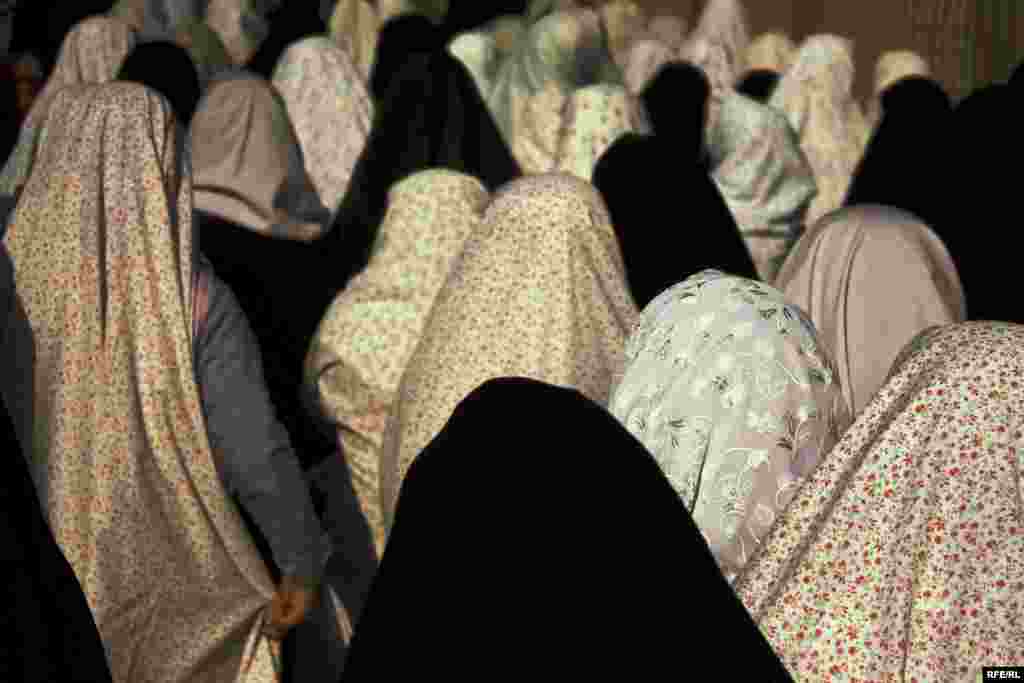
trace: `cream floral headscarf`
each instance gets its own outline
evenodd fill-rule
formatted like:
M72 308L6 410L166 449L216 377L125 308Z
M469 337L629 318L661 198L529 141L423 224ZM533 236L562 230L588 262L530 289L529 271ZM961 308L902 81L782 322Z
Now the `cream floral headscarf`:
M331 213L331 223L346 194L354 168L365 147L372 126L374 106L366 85L347 54L326 37L319 36L302 40L288 48L282 56L273 74L273 85L282 97L303 153L306 169L324 205Z
M505 376L522 376L577 389L594 401L606 404L614 379L621 371L624 342L638 315L627 286L621 252L603 201L592 186L569 176L551 174L520 179L505 186L490 203L481 226L469 237L462 255L437 298L423 336L403 376L398 400L390 417L381 454L380 504L386 524L390 526L401 483L415 457L441 429L457 404L485 380Z
M626 373L612 394L609 409L649 449L693 515L727 579L741 569L797 491L830 450L850 421L829 351L819 344L814 327L800 310L786 303L781 293L765 284L706 270L663 292L647 306L626 347Z
M630 95L622 85L600 84L577 90L569 99L566 107L553 171L570 174L589 182L598 160L614 141L626 133L650 130L646 124L642 106L638 100Z
M854 70L853 45L849 40L831 35L821 35L808 38L800 49L791 68L784 74L768 104L785 114L800 140L801 147L814 172L819 192L808 212L807 222L811 224L842 205L854 172L865 150L870 132L864 115L853 95Z
M169 683L277 683L271 644L260 632L275 588L237 509L225 491L207 432L193 360L194 287L198 249L192 219L191 179L169 103L138 84L116 83L99 86L71 86L56 94L47 113L35 164L11 220L5 242L15 266L18 293L32 328L34 345L12 349L22 365L35 368L32 400L19 402L18 425L31 425L31 433L21 434L52 532L80 581L102 637L115 681L161 681Z
M338 46L348 53L364 80L368 83L375 60L377 42L381 21L376 9L368 0L338 0L329 23L329 31L332 38Z
M398 397L400 380L423 334L435 300L441 290L469 235L479 227L489 196L482 184L472 177L445 170L429 170L412 175L391 188L388 208L368 267L350 283L329 308L310 346L305 369L307 390L324 417L336 429L343 456L350 469L355 492L379 547L383 545L384 527L379 501L379 471L380 451L389 414Z
M718 121L711 130L708 147L713 179L740 228L761 278L767 283L772 283L787 255L804 230L807 211L818 191L812 169L800 148L798 139L781 113L735 92L731 92L721 102Z
M27 180L32 165L37 139L51 101L57 92L68 86L87 83L104 83L115 79L121 66L136 44L136 35L128 25L114 18L98 16L86 19L72 28L65 38L52 73L23 122L18 141L0 176L0 194L11 195Z
M1005 323L973 322L924 331L900 354L888 381L790 503L734 585L737 592L786 667L799 680L923 681L968 683L982 680L982 667L1024 662L1021 592L1024 587L1024 506L1021 495L1021 454L1024 450L1024 327Z
M786 35L780 32L772 32L763 34L754 40L747 49L745 70L770 70L782 74L788 70L796 53L796 48L792 40Z

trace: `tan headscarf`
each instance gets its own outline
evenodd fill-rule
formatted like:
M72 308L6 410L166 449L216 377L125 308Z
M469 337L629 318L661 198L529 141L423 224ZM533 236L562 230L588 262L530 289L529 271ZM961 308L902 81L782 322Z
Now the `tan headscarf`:
M682 47L689 32L689 27L686 20L676 15L668 14L660 14L651 18L647 27L648 37L659 41L672 50L677 50Z
M627 287L621 253L606 209L595 188L575 178L554 174L519 179L500 191L487 209L483 225L470 236L463 253L437 299L421 341L402 379L399 397L388 424L381 456L381 504L386 524L390 526L401 482L415 457L440 430L457 404L482 382L500 376L523 376L577 389L589 398L606 405L613 382L622 369L624 343L638 315Z
M779 32L769 32L761 35L753 41L747 49L745 69L749 71L754 70L771 70L783 75L789 68L797 50L793 42L786 34Z
M297 241L314 241L330 228L330 213L321 203L315 188L305 169L303 155L283 102L266 82L254 76L243 76L213 83L201 101L191 123L190 138L195 190L195 207L267 236Z
M23 122L18 141L0 176L0 194L11 195L27 180L31 168L38 135L50 103L57 92L68 86L87 83L104 83L115 79L122 64L136 44L136 35L128 25L114 18L96 16L84 20L71 29L65 38L52 73Z
M738 594L795 680L926 681L961 683L981 681L982 667L1022 662L1024 633L1020 626L1024 580L1024 507L1021 495L1021 441L1024 417L1024 326L999 323L966 323L925 332L902 353L892 376L794 498L734 584Z
M35 366L33 401L15 404L24 413L16 423L32 425L31 434L21 434L52 532L79 579L105 645L115 682L276 683L272 646L260 633L275 588L237 509L223 488L205 425L193 360L193 321L197 247L191 213L191 179L175 139L177 134L170 104L137 84L118 83L101 86L72 86L55 95L47 114L35 165L12 218L5 242L15 266L18 294L33 330L34 347L13 349L20 359Z
M306 168L324 206L330 210L333 219L347 192L354 168L366 145L372 124L374 106L365 82L358 73L348 55L327 37L319 36L301 40L287 49L280 59L273 75L273 85L283 99L302 150Z
M590 182L597 161L616 139L629 132L643 131L647 128L641 103L620 85L601 84L576 90L568 101L563 117L563 122L553 170L560 173L566 173Z
M648 22L646 14L639 5L631 0L611 0L600 6L599 11L608 41L608 49L620 68L624 68L631 43L645 31Z
M899 80L913 76L929 77L931 73L929 64L924 58L912 51L891 51L882 54L876 64L874 76L874 90L868 114L869 123L872 128L880 122L881 110L880 99L885 90Z
M868 205L842 209L825 218L803 236L787 260L775 283L791 301L809 314L822 339L835 355L844 393L855 414L859 413L882 385L899 351L921 331L931 326L963 322L966 318L965 298L956 269L943 243L930 229L909 213L887 207Z
M770 100L770 105L785 114L800 140L801 146L814 172L819 192L808 212L807 222L811 224L842 205L854 172L865 150L870 132L864 115L853 95L854 72L853 45L850 40L830 35L809 37L801 47L790 70L784 74Z
M624 80L628 91L635 95L639 95L665 64L673 61L682 60L679 50L675 50L659 40L648 38L642 38L633 42L627 54L623 68Z
M746 55L750 40L749 26L741 0L708 0L692 35L692 39L702 39L722 47L733 80L728 85L735 85L741 76L745 66Z
M429 170L412 175L390 189L389 204L374 252L366 269L334 300L311 343L305 369L307 391L327 421L337 430L339 444L350 469L354 490L379 547L384 541L384 525L379 502L379 460L387 419L398 396L400 380L422 336L436 298L470 234L479 227L489 196L485 188L475 178L447 170Z
M253 0L208 0L204 20L220 37L235 65L241 66L247 64L255 55L270 29L265 19L253 6Z
M740 228L760 276L765 282L772 283L789 251L799 238L804 229L806 212L817 192L814 175L794 133L781 113L735 92L730 92L721 102L719 118L710 135L708 147L713 179Z
M338 46L348 53L364 80L368 83L374 62L381 21L376 9L368 0L338 0L329 23L329 31L332 38Z
M668 289L648 304L626 347L627 366L622 381L615 387L608 409L648 448L693 516L725 576L732 580L809 474L818 466L851 421L829 351L805 316L776 289L761 283L708 269Z

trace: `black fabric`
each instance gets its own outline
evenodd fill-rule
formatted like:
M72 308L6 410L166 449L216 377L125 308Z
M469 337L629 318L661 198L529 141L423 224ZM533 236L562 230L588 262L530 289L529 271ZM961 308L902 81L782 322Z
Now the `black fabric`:
M601 407L575 391L518 377L487 381L459 405L445 427L414 461L400 493L395 524L346 664L344 683L419 679L451 682L487 680L494 671L515 680L654 680L676 670L686 680L716 680L727 666L731 680L790 681L791 679L722 574L683 503L643 445Z
M400 16L388 21L382 26L379 34L375 58L370 77L370 92L377 102L386 98L388 90L394 78L398 75L406 61L418 55L433 53L443 49L442 37L436 25L423 15L412 14Z
M880 204L902 209L912 213L925 222L944 240L955 226L950 224L951 174L948 166L949 150L941 142L953 135L951 101L938 83L923 77L901 79L884 91L881 101L882 116L853 178L845 202L847 206L862 204Z
M0 447L4 468L0 481L0 500L4 509L0 519L3 574L0 615L0 680L39 683L58 681L69 683L101 683L112 680L98 630L78 580L51 533L7 408L0 399ZM6 325L12 305L13 266L5 249L0 244L0 313L3 317L0 334ZM0 351L5 348L0 338Z
M954 112L954 129L945 140L937 140L936 145L948 145L952 152L952 162L944 165L953 178L951 225L942 236L957 266L966 295L969 319L1024 323L1024 305L1007 290L1007 274L1019 270L1019 253L1009 227L1018 210L1016 200L1020 191L1017 175L1012 170L1022 150L1018 132L1021 108L1015 106L1012 90L1006 85L992 85L976 91L959 103Z
M451 0L447 14L441 28L442 36L442 41L445 45L461 33L478 29L504 15L525 15L529 0Z
M270 29L269 33L247 65L247 69L268 80L272 78L273 72L282 54L294 43L307 37L327 34L327 24L320 16L318 0L289 0L266 15Z
M8 51L12 54L30 50L39 57L45 73L49 73L54 65L61 46L66 35L76 24L90 16L104 14L110 11L114 4L113 0L75 0L56 2L21 2L14 16L11 44Z
M327 278L322 290L332 298L356 274L364 269L386 209L388 192L393 184L414 173L433 168L446 168L476 177L492 191L519 176L521 170L504 141L471 76L464 66L444 50L410 56L395 75L386 95L378 104L369 140L355 167L352 179L331 233L323 241L322 251L329 265L322 269Z
M758 102L765 104L769 101L781 78L781 74L776 71L768 69L757 69L748 72L737 87L737 91Z
M187 128L198 105L202 93L198 72L188 52L173 43L158 41L137 46L127 57L118 74L117 80L140 83L163 95L167 99L181 124Z
M755 265L732 214L704 167L692 161L687 165L673 153L673 147L658 136L628 134L618 139L601 157L595 167L593 183L601 193L608 208L623 256L630 290L638 307L642 309L664 290L698 272L710 268L755 280L759 279Z
M0 163L5 164L16 143L20 130L21 118L17 104L17 86L13 67L6 65L0 65Z
M655 134L662 140L670 142L674 153L679 155L678 159L697 159L703 155L706 118L711 91L709 82L702 70L692 64L681 62L672 62L663 65L641 93L642 100Z

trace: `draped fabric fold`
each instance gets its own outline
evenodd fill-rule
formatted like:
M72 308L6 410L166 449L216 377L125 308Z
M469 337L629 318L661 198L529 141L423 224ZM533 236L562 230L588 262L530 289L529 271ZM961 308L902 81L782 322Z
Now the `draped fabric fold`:
M106 648L115 681L276 683L273 648L260 632L274 587L239 513L222 486L208 438L193 363L193 301L197 248L191 205L191 180L169 104L138 84L69 87L56 94L48 110L35 164L4 239L14 263L18 290L35 338L34 349L18 346L11 350L21 362L35 368L32 401L14 403L29 415L30 432L21 435L53 533L80 580Z

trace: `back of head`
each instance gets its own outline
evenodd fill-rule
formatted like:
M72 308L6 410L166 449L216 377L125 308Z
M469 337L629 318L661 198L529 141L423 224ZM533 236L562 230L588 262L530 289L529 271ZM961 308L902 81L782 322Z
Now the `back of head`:
M700 68L689 63L673 62L663 66L643 91L641 97L655 134L664 139L671 141L681 160L695 159L701 154L708 108L708 102L711 92L709 82Z
M723 578L678 497L643 446L604 409L575 391L516 376L487 381L467 396L411 468L399 501L396 523L346 665L345 681L397 680L413 671L456 683L479 680L481 671L500 661L503 673L530 679L540 670L553 679L581 679L598 674L627 679L639 662L653 667L672 652L694 595L671 587L682 576L735 632L745 666L760 673L759 680L783 681L788 679ZM517 405L523 428L509 429L503 415ZM533 467L515 463L525 455L544 466L540 477ZM567 453L590 452L586 466ZM486 458L474 457L483 447Z
M758 102L767 103L770 99L781 78L781 74L777 71L766 69L758 69L747 73L737 87L738 92Z
M137 46L124 62L117 76L117 80L135 82L145 85L161 94L169 101L180 123L187 128L201 96L201 89L198 72L192 59L184 49L172 43L166 42L154 42Z
M944 116L952 113L952 102L949 96L939 83L926 76L909 76L896 81L882 92L881 97L882 108L885 115L896 114L904 114ZM928 123L926 119L921 123Z
M416 55L439 51L443 44L438 27L426 16L419 14L406 14L387 21L380 29L375 59L370 78L371 92L374 98L379 101L386 96L391 80L402 67L405 62Z

